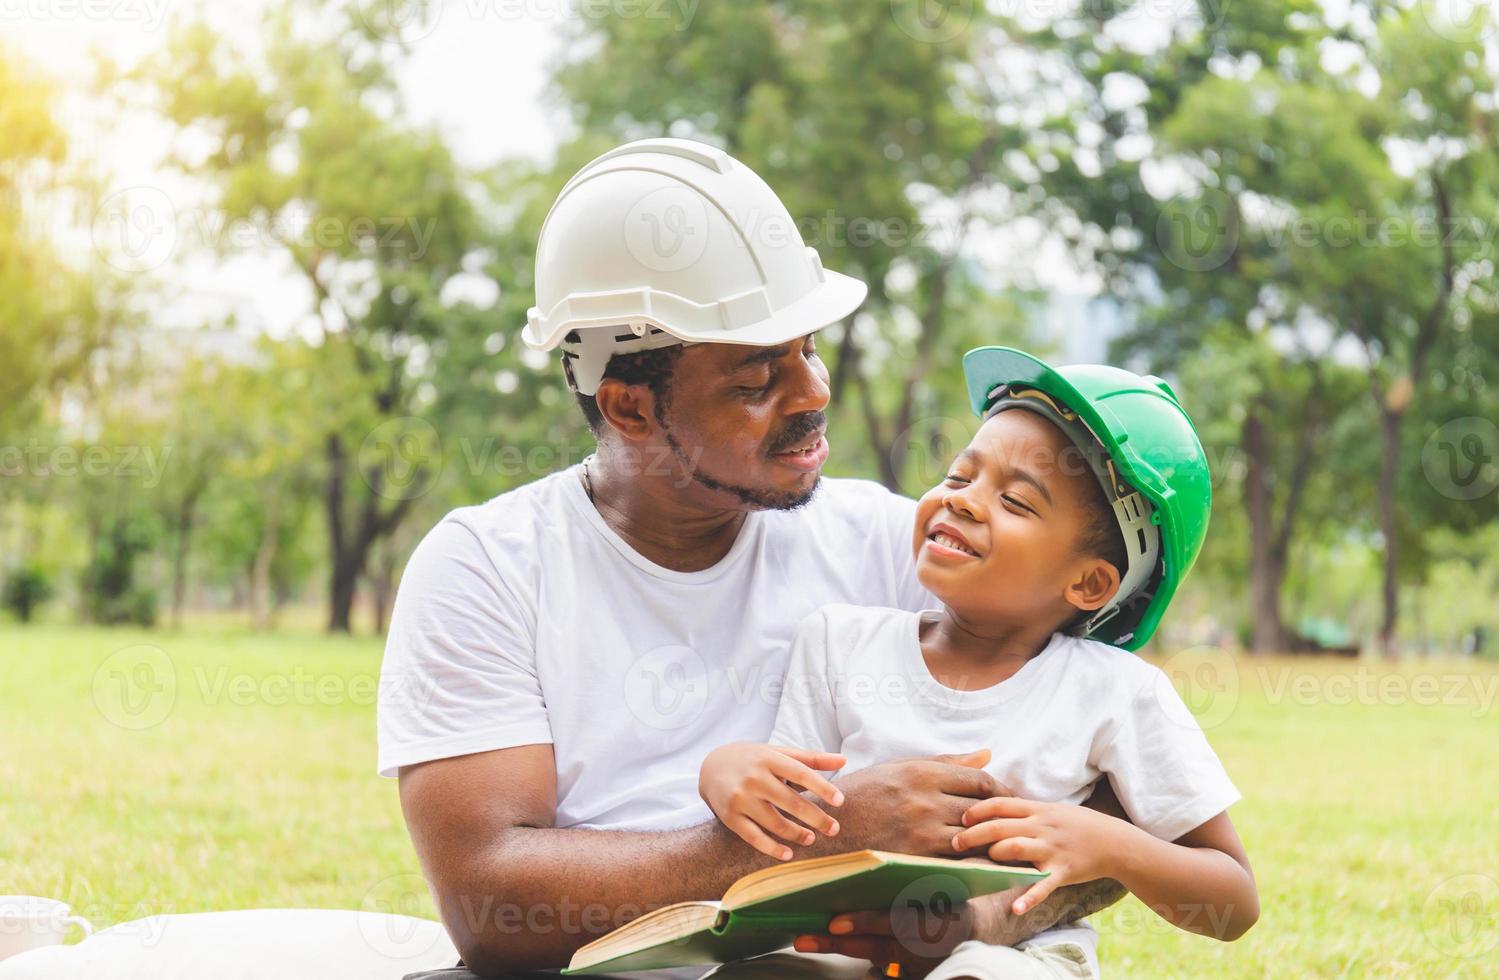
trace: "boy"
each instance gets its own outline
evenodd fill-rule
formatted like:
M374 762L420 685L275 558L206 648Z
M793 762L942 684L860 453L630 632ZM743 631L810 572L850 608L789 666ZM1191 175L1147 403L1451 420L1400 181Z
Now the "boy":
M1190 422L1165 381L1099 365L1055 369L1019 351L990 347L970 351L963 361L971 402L985 423L939 484L918 505L914 544L918 577L944 607L923 613L849 606L826 606L803 622L796 637L772 742L797 749L741 743L716 749L703 763L699 791L723 823L763 852L787 860L791 844L811 843L814 830L836 835L837 821L797 791L800 787L836 808L837 788L792 758L808 752L838 752L847 772L890 759L988 748L987 769L1012 792L974 804L954 831L953 854L1031 863L1050 874L1012 902L1021 915L1060 885L1100 878L1115 878L1163 917L1184 929L1229 940L1242 935L1259 916L1255 881L1226 809L1240 797L1194 720L1159 669L1128 654L1148 639L1204 540L1210 500L1207 463ZM1073 925L1047 931L1025 945L1031 952L1072 946L1060 960L1006 961L1023 953L965 943L938 969L943 977L1096 973L1090 929ZM1079 806L1099 777L1107 776L1133 823ZM797 949L816 950L815 937L804 937Z

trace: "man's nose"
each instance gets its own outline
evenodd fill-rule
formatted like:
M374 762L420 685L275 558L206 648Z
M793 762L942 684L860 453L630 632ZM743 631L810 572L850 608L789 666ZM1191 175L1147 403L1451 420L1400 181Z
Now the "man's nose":
M796 357L798 365L787 378L787 394L783 403L783 414L792 415L825 410L830 401L829 378L825 367L819 358L803 356L797 352Z

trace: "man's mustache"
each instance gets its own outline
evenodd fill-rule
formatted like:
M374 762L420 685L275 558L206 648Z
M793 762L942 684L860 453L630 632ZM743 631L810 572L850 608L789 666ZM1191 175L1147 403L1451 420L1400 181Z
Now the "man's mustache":
M827 427L827 417L823 411L817 410L794 416L777 438L768 453L773 454L785 451L804 441L809 436Z

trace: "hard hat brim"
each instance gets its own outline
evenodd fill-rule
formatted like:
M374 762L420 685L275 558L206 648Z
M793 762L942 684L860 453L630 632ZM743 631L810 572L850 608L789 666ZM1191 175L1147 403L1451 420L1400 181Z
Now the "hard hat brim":
M570 331L603 327L631 328L635 326L654 327L685 341L741 344L753 346L774 346L820 330L848 316L862 304L869 288L862 280L824 268L821 283L806 295L756 322L729 329L727 325L711 330L699 325L687 325L672 318L634 312L627 316L611 315L587 316L569 315L565 312L553 319L532 307L529 321L522 331L523 340L531 349L553 350ZM648 303L649 307L669 307L666 303ZM670 297L677 304L688 302L677 297ZM708 311L714 308L698 306L698 310Z

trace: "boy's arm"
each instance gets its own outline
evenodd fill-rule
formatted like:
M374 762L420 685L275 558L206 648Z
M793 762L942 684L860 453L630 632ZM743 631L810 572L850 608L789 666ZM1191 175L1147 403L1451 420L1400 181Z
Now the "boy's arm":
M1026 861L1050 874L1013 902L1014 912L1024 914L1062 885L1102 878L1115 879L1164 918L1185 930L1228 941L1241 937L1258 919L1258 896L1244 849L1225 811L1172 842L1161 840L1122 820L1079 806L999 797L976 804L963 818L969 826L954 838L955 849L987 847L990 858L997 861Z

